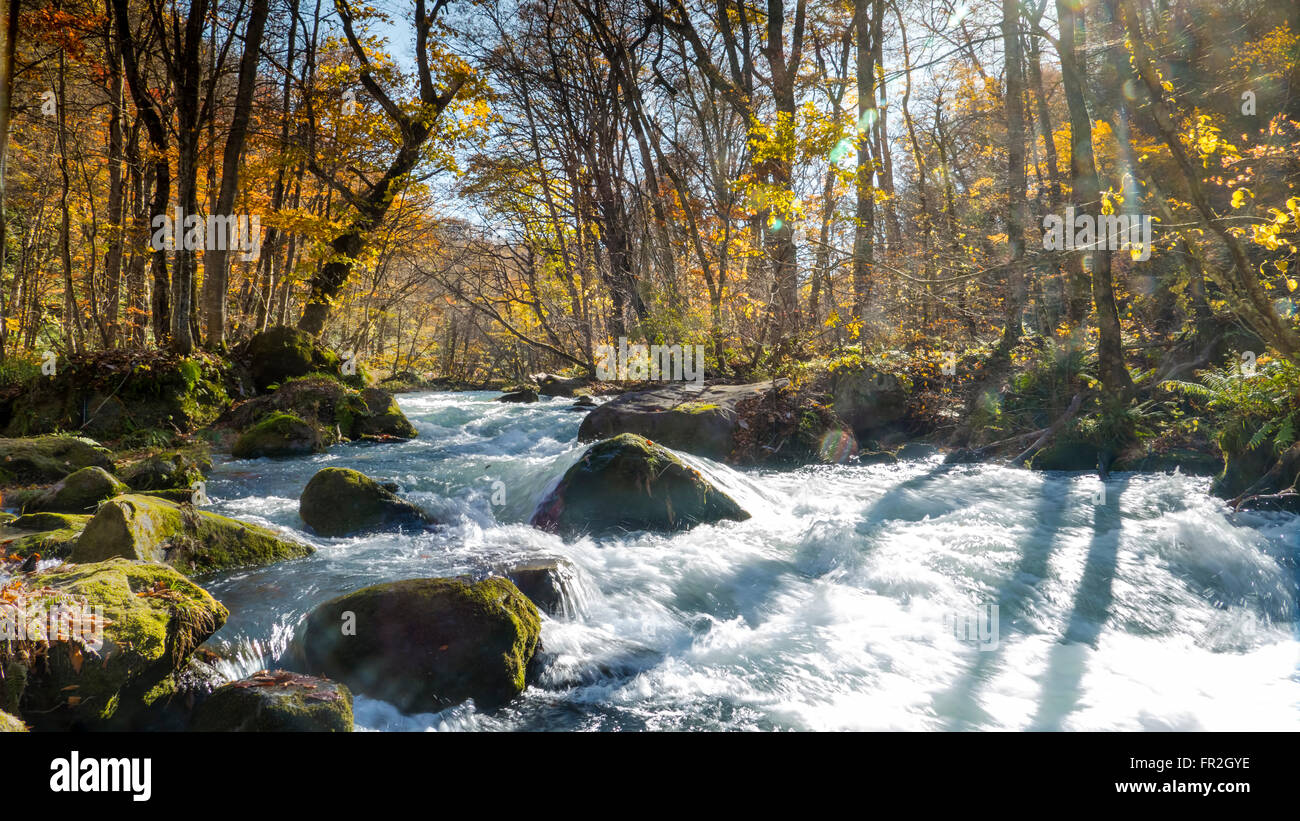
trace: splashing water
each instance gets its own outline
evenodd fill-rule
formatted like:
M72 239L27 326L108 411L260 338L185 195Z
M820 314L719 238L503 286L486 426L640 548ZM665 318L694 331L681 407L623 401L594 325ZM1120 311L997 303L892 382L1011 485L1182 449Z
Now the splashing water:
M544 491L586 449L575 441L580 418L565 399L506 406L487 393L422 393L398 398L421 437L403 444L337 446L326 454L291 460L228 461L219 465L207 485L217 511L295 533L320 549L307 559L207 578L203 585L228 606L232 617L208 645L224 657L217 668L230 679L284 661L297 626L319 602L368 584L405 578L475 574L509 563L563 557L577 570L567 617L543 618L544 664L538 681L506 708L482 713L471 702L434 714L404 715L384 702L356 697L359 730L986 729L1300 729L1299 518L1286 514L1233 514L1206 493L1207 480L1177 475L1113 474L1104 489L1094 475L1050 474L985 465L944 466L938 458L889 465L738 471L702 458L684 457L753 513L753 518L671 535L639 533L617 538L563 540L525 524ZM403 493L449 524L438 531L323 540L303 533L296 500L310 476L326 465L346 466L401 485Z

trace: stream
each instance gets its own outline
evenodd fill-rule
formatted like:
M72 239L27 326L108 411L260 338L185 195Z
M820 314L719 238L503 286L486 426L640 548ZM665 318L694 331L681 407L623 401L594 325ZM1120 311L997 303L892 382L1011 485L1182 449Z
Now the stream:
M793 470L737 469L683 455L754 515L749 521L700 526L686 533L563 540L526 524L541 495L586 450L575 438L583 415L562 398L525 405L495 403L497 392L399 394L398 401L421 435L405 444L343 444L310 458L221 461L206 484L212 510L272 527L318 547L314 557L199 580L231 612L228 622L206 645L220 655L219 673L232 680L267 667L290 666L293 631L317 603L369 584L407 578L483 574L503 564L560 556L577 570L565 617L542 617L543 662L539 679L507 707L486 713L467 703L433 714L405 715L382 701L356 696L358 730L1300 730L1300 517L1277 513L1234 513L1207 492L1209 479L1179 475L1113 473L1103 488L1096 475L1044 473L992 465L942 465L940 456L895 464L816 466ZM436 530L326 540L307 534L297 514L299 493L313 474L324 466L350 467L401 486L401 493L447 524Z

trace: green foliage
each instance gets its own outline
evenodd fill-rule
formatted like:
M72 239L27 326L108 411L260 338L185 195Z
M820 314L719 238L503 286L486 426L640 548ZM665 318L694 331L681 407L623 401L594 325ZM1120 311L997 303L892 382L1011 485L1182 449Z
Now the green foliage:
M1300 421L1300 366L1285 360L1266 360L1261 356L1257 371L1249 376L1242 373L1235 364L1199 373L1200 382L1170 380L1161 384L1162 388L1188 398L1212 423L1221 448L1226 451L1254 450L1270 442L1274 452L1281 452L1296 442Z

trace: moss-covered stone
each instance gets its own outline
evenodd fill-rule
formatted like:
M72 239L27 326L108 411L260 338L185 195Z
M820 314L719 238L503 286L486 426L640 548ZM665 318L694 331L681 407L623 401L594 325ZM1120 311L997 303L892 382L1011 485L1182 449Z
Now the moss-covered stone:
M27 725L16 717L6 712L0 711L0 733L7 732L28 732Z
M688 466L669 450L634 434L622 434L592 446L565 474L557 486L540 505L532 520L534 526L560 533L589 532L596 534L633 530L675 531L688 529L699 524L727 520L741 521L751 517L733 499L713 486L696 470Z
M416 429L399 408L392 394L377 388L367 388L361 392L360 397L365 406L367 412L356 420L352 429L351 438L408 439L415 438L418 434Z
M496 401L506 403L534 403L539 401L539 396L537 390L527 389L517 391L509 392L497 398Z
M339 597L317 607L308 618L299 637L308 670L346 683L354 691L387 701L407 712L435 711L471 698L481 707L490 708L504 704L524 690L527 667L540 643L540 618L536 608L508 579L492 578L476 583L453 579L416 579L371 586Z
M67 567L33 576L26 585L49 607L72 602L91 614L98 608L104 619L96 631L83 620L78 634L101 638L102 646L70 639L45 642L0 642L0 667L16 664L24 669L25 680L20 699L20 715L38 729L132 729L143 713L166 699L173 690L175 674L182 669L192 651L224 623L229 611L202 589L165 565L117 560Z
M345 685L324 679L279 670L269 672L263 671L247 678L221 686L195 710L192 729L201 732L351 732L353 728L352 695Z
M59 435L34 437L0 439L0 484L45 483L54 482L81 468L94 466L110 470L114 467L111 452L89 438Z
M82 515L42 512L23 515L0 527L0 546L9 557L26 557L38 552L43 558L69 558L77 541L90 519L91 515Z
M161 453L147 455L125 466L121 472L123 481L134 491L176 489L190 489L212 469L212 463L206 443L198 442L182 448Z
M276 326L256 335L248 343L247 352L251 374L258 390L264 390L289 378L303 376L315 372L324 372L336 376L340 375L340 360L338 356L322 346L309 334L292 327Z
M300 514L304 522L319 536L334 537L404 526L423 526L432 523L432 519L417 506L400 498L392 491L358 471L342 468L324 468L309 481L300 498Z
M126 492L128 487L101 467L93 466L75 471L51 487L25 502L22 506L23 511L43 511L73 513L93 512L101 501Z
M117 557L165 563L188 575L194 575L240 567L261 566L309 555L315 550L311 546L283 539L268 529L162 499L130 493L104 503L88 524L72 553L73 562L95 562Z
M284 457L304 455L323 450L321 437L315 428L296 416L281 412L276 412L262 419L240 435L232 449L232 454L237 458Z

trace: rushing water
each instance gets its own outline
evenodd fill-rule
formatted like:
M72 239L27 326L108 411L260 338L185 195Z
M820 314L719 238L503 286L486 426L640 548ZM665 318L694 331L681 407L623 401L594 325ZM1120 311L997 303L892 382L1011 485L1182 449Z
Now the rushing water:
M232 616L208 645L228 658L219 669L232 679L287 659L294 630L315 604L367 584L404 578L475 574L512 561L562 556L578 569L575 618L543 618L544 670L539 681L505 709L482 713L468 703L436 714L404 715L384 702L356 697L357 727L371 730L988 729L1300 729L1299 518L1286 514L1233 514L1206 493L1207 480L1179 475L1114 474L1104 488L1095 475L1047 474L986 465L946 466L937 458L880 466L822 466L786 471L735 470L700 458L691 461L746 506L754 517L670 536L640 533L618 538L564 540L526 525L541 494L584 451L575 438L582 416L565 399L513 406L485 393L422 393L398 397L421 436L407 444L343 445L311 458L222 462L207 484L215 510L291 532L320 548L312 558L203 580ZM323 540L306 534L297 514L298 496L313 472L328 465L351 467L388 482L449 524L438 531Z

